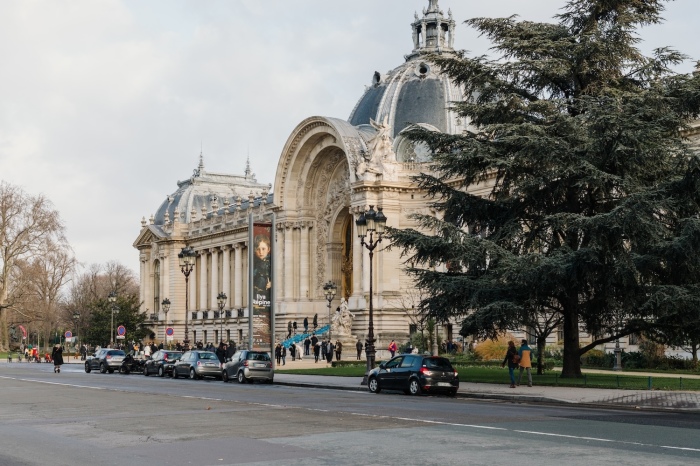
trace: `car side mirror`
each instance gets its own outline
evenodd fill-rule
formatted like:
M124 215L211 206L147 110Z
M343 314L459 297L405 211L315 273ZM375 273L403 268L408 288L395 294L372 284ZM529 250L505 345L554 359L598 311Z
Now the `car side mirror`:
M385 363L381 363L379 366L380 369L386 369L386 367Z

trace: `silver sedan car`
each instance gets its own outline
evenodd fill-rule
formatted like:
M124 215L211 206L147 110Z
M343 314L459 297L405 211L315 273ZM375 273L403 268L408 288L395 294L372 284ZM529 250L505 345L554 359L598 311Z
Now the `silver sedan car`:
M234 379L241 383L252 382L256 380L264 381L266 383L273 383L274 373L270 356L267 352L246 350L240 350L235 353L224 365L221 372L221 377L224 382Z
M209 351L197 350L192 350L184 353L178 362L174 365L172 374L173 378L184 377L188 377L192 379L200 379L204 377L210 377L221 378L221 365L218 358L215 353Z

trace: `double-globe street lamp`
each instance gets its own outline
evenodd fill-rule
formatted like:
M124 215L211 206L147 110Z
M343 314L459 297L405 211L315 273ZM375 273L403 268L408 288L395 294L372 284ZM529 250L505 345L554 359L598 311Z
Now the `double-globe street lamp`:
M165 298L161 303L161 305L165 315L165 319L163 331L163 345L165 346L167 339L166 331L167 331L168 324L168 320L167 316L170 308L171 303L169 299L170 298Z
M373 251L382 240L386 225L387 219L382 211L382 207L378 206L376 212L371 204L368 211L362 212L356 222L358 236L360 239L361 245L368 249L369 253L369 324L366 351L366 371L361 385L366 385L369 372L373 369L376 354L373 324Z
M189 308L189 288L188 283L190 274L194 268L196 261L197 253L189 246L185 246L178 255L179 262L181 270L185 277L186 288L185 305L185 338L183 342L184 351L189 351L189 332L188 328Z
M111 310L111 316L110 339L110 348L114 348L114 313L116 309L116 299L117 295L115 291L111 291L108 296L108 300L110 304Z
M223 323L225 315L224 310L225 305L227 300L227 296L224 292L220 292L217 297L218 307L219 307L220 327L219 337L220 343L224 341L223 338Z
M331 303L335 296L337 292L337 287L332 281L328 281L323 287L325 293L325 297L328 303L329 330L328 333L329 337L329 341L332 341L332 335L331 328L332 330L331 307Z

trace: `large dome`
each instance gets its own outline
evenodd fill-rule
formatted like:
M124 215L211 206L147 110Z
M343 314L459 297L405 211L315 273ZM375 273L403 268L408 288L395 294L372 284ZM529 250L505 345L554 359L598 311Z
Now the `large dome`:
M405 63L384 75L375 71L372 81L350 115L349 122L355 126L370 124L370 120L387 123L392 129L392 134L394 138L407 127L413 124L423 124L445 133L455 134L464 130L467 126L455 113L449 110L451 102L463 100L463 91L446 77L437 73L436 67L428 61L426 55L433 53L440 54L454 54L453 44L455 23L450 10L446 18L438 5L438 0L431 0L428 9L423 11L423 17L419 18L417 14L412 25L414 49L411 54L407 55Z
M245 175L232 175L207 172L204 168L203 159L201 155L199 166L188 180L178 182L178 190L166 198L153 216L152 223L159 227L175 220L176 215L179 222L188 223L203 216L207 216L214 212L221 214L225 211L231 212L237 208L247 210L248 204L252 201L256 206L264 200L268 203L272 201L269 185L258 183L253 173L251 173L249 160L246 164Z

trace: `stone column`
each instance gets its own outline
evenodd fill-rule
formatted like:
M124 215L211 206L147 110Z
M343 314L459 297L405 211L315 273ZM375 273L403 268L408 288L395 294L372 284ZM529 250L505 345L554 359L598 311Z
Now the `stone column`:
M199 276L200 281L199 282L200 289L199 292L199 304L196 308L201 311L208 310L207 303L208 292L207 273L208 257L209 255L208 250L202 250L200 253Z
M424 21L422 21L421 25L423 38L422 36L423 47L427 47L427 35L428 37L427 28L427 23Z
M310 222L300 222L300 248L299 261L300 299L307 299L311 298L309 291L310 276L309 263L309 230L311 225Z
M353 271L352 281L353 279L353 294L357 295L361 295L365 290L363 278L364 267L363 266L363 251L365 248L360 244L360 240L357 236L357 228L354 221L357 219L357 211L353 215L353 219L352 226L353 232L351 236L353 241L354 241L352 251Z
M237 309L241 308L243 304L243 296L242 289L243 285L242 266L242 255L243 243L236 243L234 246L234 261L233 298L233 306Z
M140 311L145 313L145 306L146 300L145 292L147 288L149 283L146 270L146 265L148 258L148 253L140 253L140 284L141 282L140 291L140 295L139 297L141 305L140 306Z
M212 309L217 308L216 304L219 291L219 262L218 260L219 252L218 248L212 248L211 253L211 282L209 291L210 293L210 300L209 302Z
M284 222L284 274L283 278L284 282L284 298L290 300L293 296L293 277L294 271L293 264L294 266L293 247L293 226L292 222Z
M222 291L227 295L227 300L226 307L230 309L230 303L233 302L231 294L230 265L230 245L226 245L222 247L223 252L222 275Z

